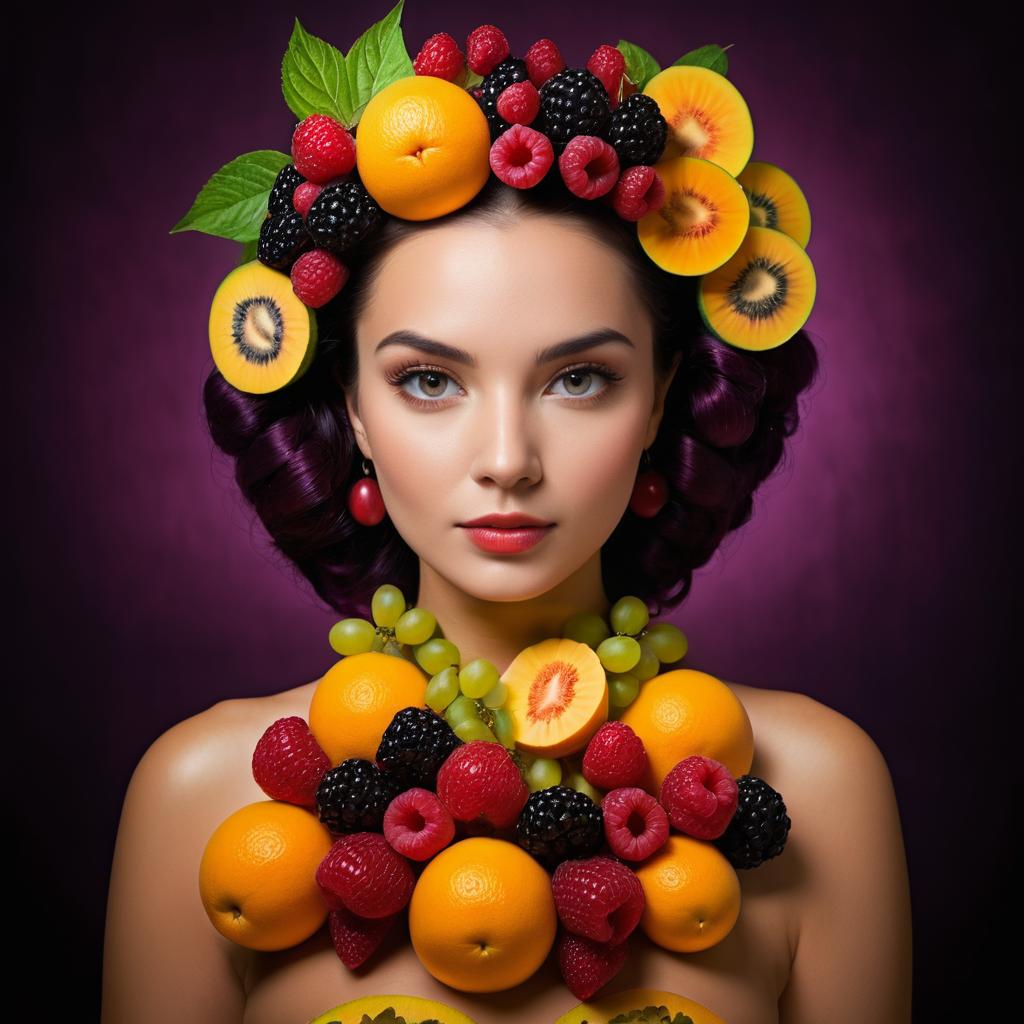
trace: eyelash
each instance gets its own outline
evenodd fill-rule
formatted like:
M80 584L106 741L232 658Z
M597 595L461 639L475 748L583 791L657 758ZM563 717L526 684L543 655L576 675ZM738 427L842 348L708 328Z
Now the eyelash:
M419 408L435 407L445 403L447 399L424 399L411 395L403 390L403 385L409 380L426 373L435 373L449 379L455 379L442 367L413 362L409 362L385 374L386 380L399 391L404 399ZM591 362L587 362L566 367L554 378L553 383L572 373L577 372L597 373L608 381L608 385L596 394L581 398L568 397L570 401L583 405L596 404L609 396L613 389L622 379L623 375L603 364Z

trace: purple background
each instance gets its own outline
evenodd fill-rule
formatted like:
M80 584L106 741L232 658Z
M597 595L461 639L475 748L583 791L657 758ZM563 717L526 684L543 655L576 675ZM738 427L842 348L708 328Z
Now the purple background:
M806 692L861 723L888 757L903 815L915 909L915 1014L958 1005L953 987L973 988L994 955L988 944L1009 872L1009 744L1017 723L1009 704L1010 566L1008 516L1012 463L1010 326L999 322L1001 295L1010 294L1008 216L1020 203L1007 150L1013 122L999 110L1004 25L958 22L932 5L925 20L888 4L839 10L783 4L502 6L411 1L402 19L410 56L433 31L450 31L460 43L482 21L500 23L518 56L540 35L556 39L569 65L582 65L597 44L626 38L648 48L663 65L704 42L732 43L729 76L749 102L755 125L754 158L777 162L796 178L810 200L818 299L807 325L824 363L785 468L758 493L753 519L696 578L691 598L672 616L691 640L690 664L739 683ZM229 465L213 452L202 418L201 386L211 364L206 333L211 295L238 257L237 245L197 233L169 234L211 173L244 151L288 148L294 119L280 95L280 65L295 19L344 51L393 4L194 5L96 10L10 29L16 173L6 196L12 273L7 528L15 575L15 668L8 682L24 750L10 761L26 938L59 950L64 981L78 983L83 1013L98 998L106 885L123 790L141 753L166 727L225 698L269 694L316 679L334 660L325 635L335 617L275 559L235 492Z

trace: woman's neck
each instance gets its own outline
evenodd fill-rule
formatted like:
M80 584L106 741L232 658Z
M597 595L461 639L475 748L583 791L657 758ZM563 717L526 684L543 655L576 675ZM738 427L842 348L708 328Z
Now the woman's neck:
M415 606L426 608L435 615L445 637L453 642L459 649L463 664L476 658L488 658L502 674L516 655L526 647L560 635L565 621L578 612L591 611L608 618L610 603L604 591L600 568L600 551L587 563L557 586L537 597L519 601L491 601L473 596L438 574L424 562L420 560L420 584Z

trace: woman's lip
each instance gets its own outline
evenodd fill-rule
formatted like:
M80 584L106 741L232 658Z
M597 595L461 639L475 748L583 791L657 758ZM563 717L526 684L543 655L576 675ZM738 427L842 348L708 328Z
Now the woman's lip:
M553 528L554 524L543 526L499 527L483 526L462 526L476 545L485 551L500 553L517 553L531 548L543 538Z

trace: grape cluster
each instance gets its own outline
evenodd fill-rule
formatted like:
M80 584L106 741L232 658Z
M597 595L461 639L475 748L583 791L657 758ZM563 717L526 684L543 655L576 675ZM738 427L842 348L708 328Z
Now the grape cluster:
M598 804L602 796L583 776L580 757L559 759L525 756L515 748L515 721L505 705L508 693L497 667L486 658L476 658L463 665L458 647L442 635L434 614L422 607L408 608L401 589L386 583L375 591L371 603L372 622L362 618L346 618L333 625L328 636L333 650L344 656L375 651L413 660L430 676L425 697L427 706L444 717L461 741L484 740L502 743L520 765L531 793L561 785L585 793ZM685 655L688 645L686 635L670 622L651 623L646 604L636 596L624 596L613 604L608 621L594 612L580 612L566 621L561 635L594 648L606 673L613 718L636 699L642 682L659 674L662 665L674 663Z

